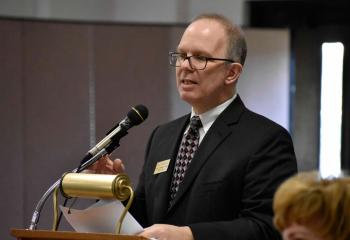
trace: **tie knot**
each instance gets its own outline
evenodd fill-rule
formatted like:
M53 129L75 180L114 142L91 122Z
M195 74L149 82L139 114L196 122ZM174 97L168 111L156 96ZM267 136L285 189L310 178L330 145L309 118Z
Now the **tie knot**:
M198 130L201 126L202 128L202 124L200 119L199 116L193 116L190 121L190 128L195 129L193 130Z

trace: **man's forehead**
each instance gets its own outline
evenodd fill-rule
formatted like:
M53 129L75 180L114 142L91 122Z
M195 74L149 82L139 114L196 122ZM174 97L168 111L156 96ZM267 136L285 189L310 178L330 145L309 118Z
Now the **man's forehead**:
M219 31L223 29L218 21L210 19L200 19L193 22L186 28L185 33L188 32L199 31L203 33L204 34L208 34L213 30L217 30Z
M195 51L192 53L206 53L206 52L216 54L222 49L225 39L225 33L223 29L218 22L208 19L200 19L190 24L186 29L180 41L178 46L178 50L183 51L190 51L188 50Z

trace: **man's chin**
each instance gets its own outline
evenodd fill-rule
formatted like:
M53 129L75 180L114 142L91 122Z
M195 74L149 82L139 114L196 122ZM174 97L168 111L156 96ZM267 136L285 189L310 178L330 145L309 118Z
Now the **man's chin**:
M180 92L179 95L181 99L191 105L193 105L194 102L196 102L196 98L191 94L184 92L186 93Z

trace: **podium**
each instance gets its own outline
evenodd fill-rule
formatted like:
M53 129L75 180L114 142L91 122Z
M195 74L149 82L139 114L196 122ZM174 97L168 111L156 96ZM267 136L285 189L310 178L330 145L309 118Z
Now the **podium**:
M36 230L18 229L11 229L11 235L15 237L19 240L147 240L147 238L137 236L125 235L118 235L103 233L82 233L63 231Z

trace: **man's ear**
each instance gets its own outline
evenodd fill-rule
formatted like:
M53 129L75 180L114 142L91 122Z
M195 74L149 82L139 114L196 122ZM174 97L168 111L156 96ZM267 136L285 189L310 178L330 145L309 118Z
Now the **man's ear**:
M243 68L243 66L239 63L233 63L229 65L229 68L227 73L226 82L227 84L231 84L237 82L238 79L242 72Z

